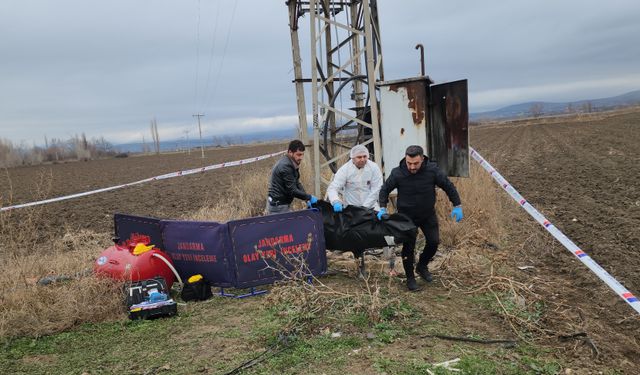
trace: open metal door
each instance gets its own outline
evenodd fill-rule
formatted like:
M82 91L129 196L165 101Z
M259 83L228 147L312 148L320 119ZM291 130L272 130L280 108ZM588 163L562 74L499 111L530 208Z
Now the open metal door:
M469 154L468 111L468 92L467 79L430 86L431 123L430 130L430 159L438 164L441 169L449 176L458 177L469 177Z
M428 153L430 145L428 141L428 96L429 85L433 82L426 76L405 79L377 82L380 95L380 122L383 159L383 164L378 163L387 177L393 168L404 158L406 148L411 145L421 145Z

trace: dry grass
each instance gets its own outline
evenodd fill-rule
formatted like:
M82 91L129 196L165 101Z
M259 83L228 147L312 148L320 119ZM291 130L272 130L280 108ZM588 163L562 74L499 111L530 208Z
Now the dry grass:
M62 238L54 239L50 242L48 251L42 248L20 249L13 253L2 253L3 260L0 276L0 337L37 336L57 332L85 322L94 322L123 318L123 310L121 285L110 280L96 278L92 276L91 268L96 257L109 243L108 234L100 235L87 231L81 231L76 233L68 233ZM44 281L49 280L54 281L47 285L38 284L39 280ZM24 255L30 250L30 255Z
M210 221L225 222L236 219L261 216L264 212L266 201L269 175L266 171L259 173L243 171L239 173L237 178L229 188L227 195L227 199L214 202L206 202L201 209L193 213L188 213L183 216L183 219L200 221Z
M68 229L64 237L48 238L46 230L41 230L45 223L46 206L37 206L23 209L0 212L0 257L2 261L0 267L0 337L37 336L60 331L84 322L94 322L122 317L123 312L121 287L110 280L93 278L91 271L95 258L111 242L107 233L99 234L89 231ZM47 198L51 189L51 175L41 174L38 179L34 196L38 199ZM11 205L11 189L9 195L3 203ZM45 286L42 281L51 281Z
M453 179L462 199L466 219L457 224L450 219L451 205L443 191L438 191L437 213L440 219L442 257L439 261L439 276L450 289L463 290L472 294L480 294L489 291L495 295L500 305L509 291L513 293L515 301L533 304L536 300L530 297L535 294L523 284L507 277L494 274L493 261L500 261L486 251L498 249L505 236L503 217L506 209L502 206L509 203L502 198L500 189L484 170L474 162L470 178ZM369 262L370 277L360 282L358 288L348 288L343 285L339 288L328 286L316 279L311 285L301 277L285 275L285 282L279 284L268 298L273 302L289 306L281 313L289 318L288 329L298 329L314 327L313 322L362 313L372 324L380 321L382 311L400 303L400 296L389 296L390 286L386 285L392 281L383 270L386 266L386 261L378 261L378 265ZM515 332L527 323L526 318L513 312L512 303L501 311L508 322L513 322Z
M315 329L317 322L342 318L359 314L366 316L369 321L375 323L380 321L382 309L401 303L398 297L384 295L383 290L390 290L389 286L383 288L381 282L391 283L391 279L370 278L355 288L333 287L312 276L301 257L288 256L282 261L287 264L279 264L274 268L283 278L277 283L266 298L268 302L263 306L286 306L278 313L285 323L281 331L286 334ZM212 202L193 214L184 217L190 220L210 220L222 222L240 218L253 217L262 215L264 210L270 170L263 173L243 173L229 191L229 200ZM309 162L301 167L301 182L307 192L313 192L312 164ZM296 198L292 207L297 210L306 208L306 203ZM309 277L313 280L310 284Z
M565 311L568 307L555 302L546 300L542 291L547 288L553 289L540 278L530 278L525 272L514 273L516 259L527 254L542 253L550 242L536 232L531 234L523 243L514 243L512 238L507 238L508 230L531 231L531 223L524 220L523 224L516 227L515 222L522 222L522 215L517 204L510 199L481 167L473 163L471 178L454 181L461 195L465 216L463 222L457 224L450 220L441 220L441 239L443 246L443 258L439 265L440 280L448 289L471 296L480 296L485 304L492 306L496 313L500 314L518 337L525 341L548 338L557 334L545 326L544 311ZM446 199L440 199L437 208L439 217L448 217L451 207Z
M241 171L229 188L227 195L228 199L212 202L205 202L202 208L195 212L185 214L182 218L188 220L225 222L244 218L261 216L264 214L266 206L266 200L271 169L266 169L258 171ZM301 165L301 182L307 192L313 192L312 163ZM297 210L306 208L306 203L298 199L294 199L292 209Z
M38 230L43 224L42 215L46 208L43 206L34 206L16 210L5 211L0 213L0 254L30 254L32 248L47 240L41 237ZM36 177L35 186L33 194L34 200L41 200L49 197L52 187L52 178L51 173L41 172ZM13 185L8 171L5 167L4 171L9 188L8 192L6 196L0 196L0 207L5 207L13 205Z
M39 229L43 222L46 205L0 213L0 255L2 262L0 269L0 337L37 336L58 332L82 323L121 319L125 316L120 283L93 277L92 272L93 263L101 251L111 245L109 233L96 233L84 230L79 231L69 228L64 236L57 238L45 238ZM228 199L212 202L196 212L183 217L190 220L224 221L263 215L270 169L261 170L249 169L240 171L228 192ZM41 175L38 185L38 197L46 197L50 187L51 179ZM39 285L38 280L56 280L48 285ZM10 204L10 197L4 197L4 205ZM298 202L295 207L302 208L304 203Z
M478 164L472 163L470 178L458 178L453 180L460 195L465 216L461 222L457 223L450 219L451 205L443 191L438 191L438 201L436 205L436 211L439 218L441 244L440 251L443 255L443 259L439 264L441 276L452 287L476 284L476 275L490 270L492 259L484 253L483 249L497 249L504 235L503 224L500 219L503 215L503 200L499 199L499 188Z
M488 174L475 162L470 166L471 178L451 178L460 195L465 217L460 223L455 223L450 217L452 207L444 192L438 189L438 202L436 206L436 211L439 219L442 246L447 247L452 247L459 249L471 246L483 247L489 244L496 245L504 234L503 227L500 218L503 213L502 201L498 197L500 189Z
M71 231L62 238L53 238L46 241L47 249L33 237L37 230L39 210L35 209L24 213L33 216L21 226L12 226L8 215L0 216L3 239L10 238L2 243L0 249L3 259L0 280L0 336L42 335L63 330L84 322L93 322L124 318L119 284L94 278L88 270L101 250L110 245L109 235L83 231L75 233ZM502 200L498 199L498 188L484 172L473 164L471 179L458 179L454 181L461 195L466 217L462 223L455 224L448 218L451 207L446 197L441 196L437 208L441 221L441 236L445 259L441 264L441 277L452 288L464 288L471 290L483 284L476 275L491 275L492 259L482 252L485 247L497 247L502 237ZM325 316L351 314L364 314L372 322L378 321L382 310L400 300L383 295L391 279L377 273L354 289L330 287L318 280L308 285L305 278L290 275L274 289L270 297L275 302L298 301L290 305L289 313L296 317ZM227 195L228 199L212 202L195 213L185 215L184 219L222 222L242 218L259 216L263 214L270 168L259 170L252 168L239 172ZM313 190L311 162L302 166L302 182L308 192ZM44 286L36 284L37 279L51 275L66 275L73 279ZM300 329L301 320L291 319L291 329ZM294 209L304 208L304 202L295 199Z

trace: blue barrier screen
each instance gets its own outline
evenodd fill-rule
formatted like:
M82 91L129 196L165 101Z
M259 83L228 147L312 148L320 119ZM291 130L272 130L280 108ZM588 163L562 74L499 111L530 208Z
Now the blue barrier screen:
M171 257L177 271L185 279L196 274L201 274L214 286L227 287L232 286L234 281L232 268L227 256L227 250L231 246L229 241L227 224L212 222L197 222L162 220L161 225L163 234L164 250Z
M130 215L116 213L114 216L115 235L120 238L120 241L123 242L129 239L134 235L145 235L150 237L151 243L160 249L164 250L164 245L162 240L161 221L160 219Z
M235 263L236 279L236 287L244 288L273 283L281 278L280 270L289 270L299 267L300 259L305 262L309 272L314 275L319 275L326 272L327 263L321 214L316 210L303 210L294 212L240 220L228 222L230 238L233 247L229 257L231 261Z
M142 234L150 237L152 244L164 251L171 258L178 273L184 279L196 274L201 274L214 286L225 287L246 288L273 283L282 278L282 272L289 272L294 269L298 269L304 264L304 274L320 275L326 272L327 264L322 216L316 209L231 221L226 223L164 220L120 214L114 214L116 235L123 241L134 235Z

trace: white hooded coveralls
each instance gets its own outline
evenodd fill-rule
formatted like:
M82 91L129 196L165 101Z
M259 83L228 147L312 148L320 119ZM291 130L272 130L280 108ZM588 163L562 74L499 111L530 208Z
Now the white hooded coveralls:
M333 204L339 200L345 205L351 205L360 206L377 210L379 209L378 202L378 197L380 189L383 183L383 177L378 165L368 159L367 162L363 168L358 169L351 160L339 168L327 190L329 201ZM340 199L339 192L342 192L343 199Z

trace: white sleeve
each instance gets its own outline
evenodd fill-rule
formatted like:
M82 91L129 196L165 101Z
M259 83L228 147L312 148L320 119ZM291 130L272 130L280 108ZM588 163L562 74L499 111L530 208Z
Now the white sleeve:
M371 184L370 190L367 196L363 205L366 207L372 207L377 206L378 196L383 183L383 177L380 169L376 164L372 162L370 166L371 166L372 175Z
M328 196L329 202L333 204L337 201L341 201L338 192L344 188L346 182L347 176L347 169L344 165L340 168L339 168L334 177L327 190L327 194Z

